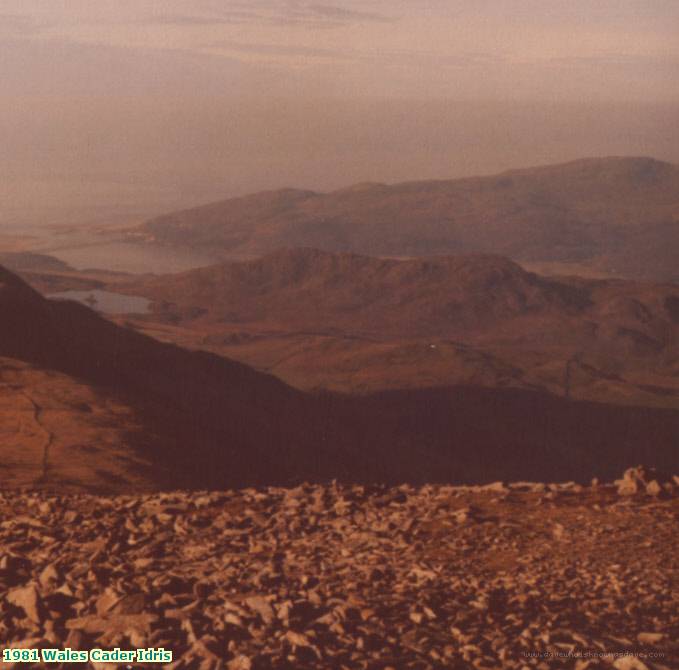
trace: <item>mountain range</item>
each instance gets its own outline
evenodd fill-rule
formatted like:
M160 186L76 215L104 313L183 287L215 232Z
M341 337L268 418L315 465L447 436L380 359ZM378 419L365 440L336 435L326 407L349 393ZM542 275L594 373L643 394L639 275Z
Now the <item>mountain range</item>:
M503 255L523 263L538 263L563 270L667 281L679 281L675 252L679 247L679 166L645 157L608 157L577 160L569 163L504 172L493 176L393 184L365 183L328 193L294 189L271 191L226 200L160 216L128 231L128 239L153 244L172 245L207 250L230 258L259 256L283 247L314 247L329 251L349 251L376 256L407 257L437 254L486 253Z
M584 399L674 406L678 397L679 286L668 284L569 277L546 277L528 271L507 258L488 255L438 256L401 260L299 248L283 250L252 261L229 262L174 275L140 279L116 289L152 298L154 313L134 320L143 329L197 348L208 348L273 373L302 389L326 388L351 392L469 383L485 386L535 388L563 395L566 374L570 375L568 392Z

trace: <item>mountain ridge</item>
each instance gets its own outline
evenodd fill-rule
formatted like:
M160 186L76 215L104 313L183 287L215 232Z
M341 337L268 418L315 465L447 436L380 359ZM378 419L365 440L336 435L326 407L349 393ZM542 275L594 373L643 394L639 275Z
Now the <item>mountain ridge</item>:
M318 247L329 251L350 251L376 256L423 256L439 253L496 253L523 262L588 263L592 268L624 276L677 281L679 276L667 249L679 244L679 166L644 157L628 158L579 159L563 164L505 171L495 175L448 180L409 181L391 185L361 184L325 193L291 189L271 191L221 201L156 217L127 233L131 240L210 249L227 257L249 257L267 254L282 246Z
M67 471L49 458L72 460L73 454L93 454L78 486L91 491L105 478L121 492L131 483L107 459L138 469L141 458L146 472L156 473L155 487L216 488L332 480L387 483L449 481L469 483L499 479L577 479L582 481L620 471L621 463L644 462L664 468L675 462L679 411L622 407L586 402L572 402L543 392L464 386L376 393L360 397L330 393L304 393L241 363L202 351L187 351L109 322L81 304L46 300L11 273L0 269L0 395L18 421L15 427L10 426L0 448L6 461L26 436L21 427L29 417L34 427L32 473L44 448L49 461L39 485L59 489ZM110 422L115 413L133 414L133 423L140 425L132 440L110 430L102 455L87 449L98 445L82 441L94 423L64 421L73 411ZM35 395L39 380L57 373L61 397L73 397L73 403L44 410L44 395ZM34 370L32 392L24 381ZM59 446L50 457L51 443Z
M330 327L341 325L348 332L383 332L390 319L397 318L399 335L407 337L411 325L413 334L452 335L466 328L465 315L473 332L482 334L491 318L519 318L556 311L567 316L589 314L593 310L624 311L626 297L643 293L649 301L654 291L669 299L679 296L679 289L670 284L637 283L623 280L586 279L575 277L546 277L529 271L506 257L490 254L440 255L407 259L378 258L352 252L330 252L313 248L284 248L253 260L226 262L176 274L141 279L117 287L126 292L138 292L157 301L156 310L186 309L181 318L198 321L207 315L224 322L244 323L259 320L265 323L285 319L296 327L310 327L325 323ZM672 317L659 303L655 308L661 317L672 322ZM438 317L425 330L424 316ZM601 296L607 300L597 307L594 296ZM408 312L409 307L420 311Z
M578 397L601 401L673 406L679 396L677 385L679 326L675 304L679 304L679 286L623 280L541 276L504 257L493 255L434 256L406 259L378 258L347 252L333 253L315 249L284 249L254 260L227 262L186 272L116 285L114 289L152 299L152 313L133 319L142 330L193 348L207 348L274 374L304 390L322 388L356 392L469 383L493 387L514 386L563 393L565 369L573 368L572 390Z

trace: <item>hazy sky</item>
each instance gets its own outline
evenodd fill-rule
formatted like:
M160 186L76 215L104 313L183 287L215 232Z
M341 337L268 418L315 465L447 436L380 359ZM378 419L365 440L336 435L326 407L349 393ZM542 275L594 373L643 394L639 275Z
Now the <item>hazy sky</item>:
M145 215L154 211L257 189L292 185L328 189L367 179L386 181L463 175L600 154L648 154L679 162L679 144L675 130L679 117L679 1L673 0L257 0L0 0L0 131L3 151L0 157L0 222Z

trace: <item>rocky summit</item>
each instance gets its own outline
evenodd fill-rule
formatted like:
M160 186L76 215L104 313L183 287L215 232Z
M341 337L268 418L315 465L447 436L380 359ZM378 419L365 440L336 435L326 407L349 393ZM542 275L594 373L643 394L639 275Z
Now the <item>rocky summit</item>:
M636 467L615 484L498 483L482 486L342 486L337 484L200 492L171 492L115 496L55 495L40 490L0 494L0 631L4 647L92 649L162 649L171 651L174 659L161 667L203 670L318 669L377 670L475 668L609 668L623 670L679 668L679 557L675 548L679 521L679 479ZM90 663L93 668L160 668L159 663ZM36 663L2 667L71 667Z

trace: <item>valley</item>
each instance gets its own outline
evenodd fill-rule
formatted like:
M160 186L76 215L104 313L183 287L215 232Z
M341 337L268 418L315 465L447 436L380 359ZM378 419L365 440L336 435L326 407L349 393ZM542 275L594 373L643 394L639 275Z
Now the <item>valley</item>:
M162 645L184 670L312 668L412 669L566 667L575 659L618 670L668 670L677 659L677 622L668 584L677 568L673 550L679 478L679 285L676 273L676 167L643 159L604 159L509 173L503 177L400 185L367 184L330 194L283 190L162 217L135 229L79 229L0 239L0 515L0 608L7 641L22 648Z
M127 321L157 338L235 358L274 375L301 389L361 393L400 388L423 388L459 384L530 389L586 400L676 408L679 395L677 341L679 288L671 284L540 276L498 256L437 256L409 260L379 259L348 253L335 254L311 249L283 250L254 261L228 263L160 278L149 277L116 284L117 290L152 299L152 314L126 316Z
M679 670L679 135L679 2L568 0L441 1L331 0L48 2L44 0L1 0L0 208L0 670L663 670Z
M148 461L154 476L147 487L215 488L331 480L394 483L493 481L499 479L573 479L584 482L595 476L610 477L625 463L653 460L650 465L670 469L675 461L679 411L665 407L622 406L563 397L540 388L462 383L373 391L360 395L296 390L275 377L219 355L163 343L138 332L134 324L117 325L76 302L46 299L15 275L5 270L0 276L0 313L4 314L0 354L11 362L2 384L11 385L13 361L66 376L88 387L89 392L130 408L140 429L120 440L120 448ZM105 449L100 463L85 461L80 487L95 486L101 474L107 472L109 455ZM63 459L68 462L83 437L69 433L66 419L51 439L64 441ZM559 305L564 298L550 284L532 298L548 310L547 294ZM26 412L25 396L11 393L5 412ZM33 484L48 488L59 487L59 480L30 475ZM49 474L62 467L52 459ZM469 328L477 326L472 312Z

